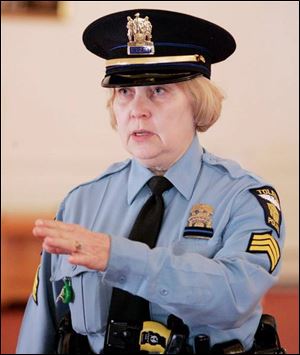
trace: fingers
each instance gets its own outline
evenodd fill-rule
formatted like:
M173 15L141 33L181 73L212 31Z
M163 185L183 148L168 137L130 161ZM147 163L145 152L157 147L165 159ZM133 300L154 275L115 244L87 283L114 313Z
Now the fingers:
M63 223L63 222L55 220L37 219L35 222L35 226L45 227L52 228L58 228L62 230L68 231L72 231L74 230L76 225L72 224Z
M43 248L48 252L58 254L67 254L76 253L80 251L81 245L79 241L77 241L81 239L80 233L82 228L78 225L72 224L67 224L59 221L47 220L43 220L39 219L35 222L35 226L33 229L33 235L43 240Z
M76 243L75 241L71 239L67 239L57 238L46 237L43 242L43 249L50 253L59 254L69 254L76 253L78 252L78 248L76 248Z
M57 229L45 227L46 226L40 226L38 227L34 227L33 230L33 234L34 236L43 238L47 237L56 238L63 237L63 233Z
M65 254L69 255L69 263L82 265L92 269L103 271L106 269L110 252L110 238L108 235L101 233L93 232L77 224L69 224L58 221L38 219L35 223L33 230L33 234L38 238L43 240L43 249L48 252L54 254Z
M52 247L43 243L43 249L49 253L56 254L67 254L67 252L66 251L59 248Z
M79 225L73 224L67 224L59 221L47 220L38 219L35 223L35 227L33 228L33 232L34 236L43 238L47 236L54 238L69 238L72 233L78 231L79 231L80 227Z

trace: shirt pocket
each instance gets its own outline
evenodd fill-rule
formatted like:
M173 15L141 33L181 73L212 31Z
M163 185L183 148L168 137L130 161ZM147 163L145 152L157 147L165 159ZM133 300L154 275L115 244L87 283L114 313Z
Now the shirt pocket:
M218 240L214 234L214 237L208 238L205 236L202 237L198 235L197 236L183 233L182 234L173 245L173 250L175 254L180 255L187 253L197 253L206 257L212 258L219 249L219 245Z
M66 278L70 278L74 296L72 302L69 303L72 319L72 326L75 331L84 335L96 333L104 333L106 325L108 313L108 309L111 295L111 288L105 285L102 281L102 273L82 266L71 265L67 260L63 260L56 268L52 274L51 280L54 282L62 281Z

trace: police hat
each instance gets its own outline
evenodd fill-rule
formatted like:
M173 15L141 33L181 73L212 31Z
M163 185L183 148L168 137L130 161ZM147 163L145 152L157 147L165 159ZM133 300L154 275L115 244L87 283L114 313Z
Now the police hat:
M140 86L172 83L190 79L200 75L210 78L211 72L210 65L224 60L233 53L236 47L235 41L231 34L217 25L196 17L171 11L148 9L134 9L115 13L99 18L88 26L83 33L83 41L87 49L98 56L106 59L106 73L101 85L105 87Z

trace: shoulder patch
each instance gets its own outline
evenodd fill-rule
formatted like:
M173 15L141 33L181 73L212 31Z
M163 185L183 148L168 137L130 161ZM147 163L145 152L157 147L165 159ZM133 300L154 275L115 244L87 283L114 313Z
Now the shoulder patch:
M278 237L280 237L280 229L282 218L281 212L280 201L278 195L275 190L275 189L270 186L263 186L263 187L251 189L249 190L257 199L264 211L265 219L266 224L277 232Z
M252 233L248 246L246 251L252 253L263 253L267 254L270 262L270 267L269 272L272 273L276 267L279 261L281 256L280 249L278 243L272 235L271 231L263 233Z
M34 301L38 306L38 293L39 279L39 275L40 265L39 265L36 272L33 285L32 292L32 296Z

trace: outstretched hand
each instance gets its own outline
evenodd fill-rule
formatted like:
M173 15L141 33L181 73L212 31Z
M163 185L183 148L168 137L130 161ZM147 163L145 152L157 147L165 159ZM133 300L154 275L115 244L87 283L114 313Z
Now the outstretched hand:
M58 221L37 219L34 226L33 233L34 236L43 240L43 249L49 253L70 255L68 259L70 263L84 266L96 270L103 271L106 269L110 252L110 237L106 234L89 231L77 224L69 224Z

